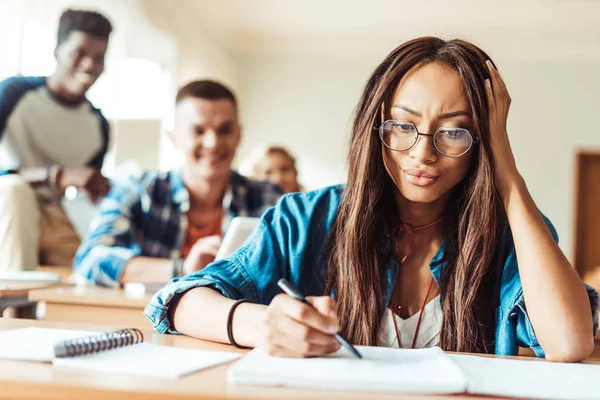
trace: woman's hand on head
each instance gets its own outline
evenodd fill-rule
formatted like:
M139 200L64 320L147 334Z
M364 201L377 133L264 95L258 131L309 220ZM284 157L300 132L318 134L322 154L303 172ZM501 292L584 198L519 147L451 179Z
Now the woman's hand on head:
M496 168L496 177L498 188L500 192L511 183L513 179L519 176L514 157L510 144L507 131L507 121L509 110L511 103L511 99L506 86L499 73L493 65L489 59L486 63L492 79L486 80L486 91L488 99L489 121L489 129L491 145L495 160Z
M283 357L311 357L325 355L337 351L341 346L333 335L339 329L334 300L327 296L317 297L307 297L307 300L316 308L314 309L309 306L284 294L280 294L274 298L268 307L263 323L260 341L258 347L271 355Z

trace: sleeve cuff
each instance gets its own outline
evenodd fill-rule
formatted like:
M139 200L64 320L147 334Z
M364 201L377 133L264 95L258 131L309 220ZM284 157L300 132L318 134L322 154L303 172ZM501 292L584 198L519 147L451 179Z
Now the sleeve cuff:
M594 337L597 333L599 328L599 318L598 314L599 298L599 294L594 288L587 284L585 284L586 289L588 293L588 295L590 302L591 310L593 321L593 333Z
M519 343L534 350L535 354L539 357L545 357L545 354L538 341L525 307L524 297L522 293L521 293L516 302L513 311L518 313L517 317L525 332L517 328L517 335ZM591 308L591 314L593 321L593 336L597 334L599 325L598 312L599 294L593 287L585 284L589 299Z
M182 278L176 278L168 284L153 296L150 302L146 307L144 311L145 316L150 320L155 330L160 333L180 334L172 325L168 317L169 308L173 303L175 299L182 296L185 292L198 287L209 287L218 291L226 297L236 300L239 300L239 295L225 285L209 278L201 278L194 280L182 280Z
M80 276L96 285L116 288L120 287L120 281L126 266L133 257L141 255L137 249L132 249L121 247L95 246L87 256L82 259L80 263L75 263L75 272Z
M517 330L516 334L519 347L520 346L530 348L533 350L537 357L544 358L545 354L537 339L532 325L526 310L523 293L521 293L517 299L510 316L514 315L517 319Z

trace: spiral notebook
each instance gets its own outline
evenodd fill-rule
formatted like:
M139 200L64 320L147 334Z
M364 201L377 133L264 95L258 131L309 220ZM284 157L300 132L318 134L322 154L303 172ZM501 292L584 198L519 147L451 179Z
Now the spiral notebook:
M168 378L176 378L197 371L237 359L240 355L236 353L218 352L179 348L143 342L143 334L137 329L126 329L110 333L64 330L31 327L0 332L0 359L5 359L44 362L52 362L55 366L75 368L114 373L121 373Z

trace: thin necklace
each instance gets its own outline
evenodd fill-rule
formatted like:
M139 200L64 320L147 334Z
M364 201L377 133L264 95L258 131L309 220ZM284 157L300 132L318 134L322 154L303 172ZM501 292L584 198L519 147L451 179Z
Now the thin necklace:
M400 264L404 264L404 263L412 254L416 232L417 232L435 225L442 221L445 217L442 217L437 220L428 224L416 227L412 227L412 226L405 222L400 223L399 232L405 231L409 238L409 248L407 253L400 262Z
M417 232L437 224L445 218L441 216L441 218L431 223L417 227L413 227L407 223L402 222L399 229L402 231L406 232L409 238L409 249L400 262L400 265L404 264L408 258L412 255L414 244L414 237ZM425 307L433 286L434 280L433 276L432 276L426 296L421 307L411 347L413 350L415 347ZM401 349L402 346L395 316L395 313L390 305L388 305L394 325L398 345ZM401 307L397 308L401 310Z
M413 338L411 349L414 349L416 344L417 339L421 323L423 314L424 314L424 309L427 303L428 298L432 289L434 281L434 278L432 277L430 282L429 287L421 308ZM395 314L390 306L389 307L394 326L396 337L398 344L399 348L402 348L402 344L399 331L397 325Z

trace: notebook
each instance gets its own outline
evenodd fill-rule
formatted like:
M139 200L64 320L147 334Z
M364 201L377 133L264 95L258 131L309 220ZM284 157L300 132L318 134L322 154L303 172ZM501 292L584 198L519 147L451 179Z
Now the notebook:
M579 400L596 400L600 398L600 364L553 363L534 359L528 361L452 354L448 356L463 372L469 378L468 392L475 394L525 398Z
M236 353L218 352L178 348L143 342L143 335L138 329L127 329L110 333L65 330L31 327L0 332L0 359L51 362L58 367L67 367L114 373L131 374L171 379L237 359L240 355Z
M271 357L256 348L227 370L227 381L232 384L274 386L286 386L349 391L386 392L433 395L466 393L484 395L547 399L599 399L600 389L596 383L600 374L600 365L582 364L559 364L533 360L527 361L446 354L438 347L414 350L356 346L363 357L362 361L341 350L330 357L301 359Z

